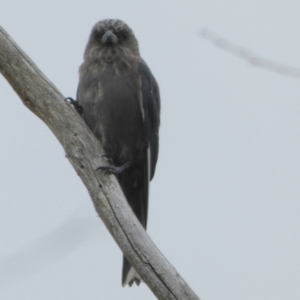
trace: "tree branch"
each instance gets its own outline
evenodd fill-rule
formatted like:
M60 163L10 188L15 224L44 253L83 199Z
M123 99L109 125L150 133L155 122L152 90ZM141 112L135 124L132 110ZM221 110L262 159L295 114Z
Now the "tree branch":
M102 171L95 172L96 168L104 164L101 157L104 153L102 145L94 136L80 117L64 100L62 95L29 58L14 42L0 26L0 71L10 84L26 106L43 121L44 121L55 135L63 147L70 162L86 186L98 214L125 255L158 299L194 300L199 299L177 272L157 248L140 224L130 208L120 188L116 179L113 175L104 175Z
M228 52L245 60L254 66L263 68L269 71L281 74L282 75L289 76L297 78L300 78L300 69L287 66L264 58L252 52L245 48L243 48L227 40L208 29L202 29L200 32L200 36L213 44L218 47Z

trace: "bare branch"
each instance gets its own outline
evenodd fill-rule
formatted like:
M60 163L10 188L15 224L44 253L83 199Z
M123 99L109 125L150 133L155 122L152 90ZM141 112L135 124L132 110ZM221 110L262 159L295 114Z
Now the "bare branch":
M254 66L263 68L269 71L281 74L282 75L300 78L300 69L287 66L264 58L248 50L233 43L218 35L212 31L208 29L202 29L200 32L200 36L213 44L218 47L228 52L245 60Z
M158 299L167 299L188 300L199 299L157 248L140 224L130 208L120 188L116 179L113 175L104 176L101 171L95 172L96 168L103 164L101 156L104 152L102 146L75 111L63 99L62 95L29 58L13 41L5 31L0 26L0 68L1 72L28 108L48 125L63 147L70 162L85 185L91 197L96 210L120 248Z

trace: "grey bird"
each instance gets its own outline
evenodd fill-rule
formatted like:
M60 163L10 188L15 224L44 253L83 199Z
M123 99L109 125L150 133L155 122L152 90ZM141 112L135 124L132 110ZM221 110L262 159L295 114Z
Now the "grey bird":
M140 56L138 42L132 30L123 21L115 19L107 19L96 23L91 32L84 54L84 60L79 70L80 77L77 94L77 101L82 110L82 117L86 123L103 145L106 155L112 163L107 166L99 167L106 172L115 174L126 198L133 211L142 225L146 229L147 221L149 182L154 176L158 153L159 144L160 104L159 87L148 66ZM131 286L135 282L138 286L142 279L125 257L123 261L122 284Z

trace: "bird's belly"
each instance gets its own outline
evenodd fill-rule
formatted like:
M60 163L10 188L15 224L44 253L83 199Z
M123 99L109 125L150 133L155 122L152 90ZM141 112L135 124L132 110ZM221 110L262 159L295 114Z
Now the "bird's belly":
M138 79L121 76L116 76L108 82L106 77L106 82L100 81L101 82L103 94L95 106L95 113L98 120L94 129L95 134L102 142L107 155L113 158L115 164L122 164L128 161L136 160L145 146L145 136L144 129L142 101Z

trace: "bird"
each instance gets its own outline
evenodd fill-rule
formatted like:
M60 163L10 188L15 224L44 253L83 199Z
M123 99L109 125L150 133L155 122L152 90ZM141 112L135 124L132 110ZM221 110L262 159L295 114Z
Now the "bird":
M84 121L102 144L109 164L99 167L108 174L115 174L122 190L129 204L140 223L146 230L147 224L149 185L154 175L158 157L160 117L160 96L159 87L149 67L140 55L138 42L131 28L124 22L118 19L106 19L98 22L93 26L84 53L84 58L79 70L79 82L77 92L77 103ZM138 286L142 279L124 255L123 259L122 282L123 287L127 285L131 287L135 282Z

